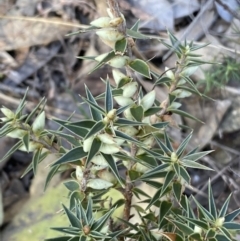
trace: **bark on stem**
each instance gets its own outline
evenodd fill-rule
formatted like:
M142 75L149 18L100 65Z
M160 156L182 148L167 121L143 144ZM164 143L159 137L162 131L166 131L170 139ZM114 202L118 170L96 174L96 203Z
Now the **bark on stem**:
M130 178L128 171L126 173L126 186L124 192L123 190L123 194L125 198L125 203L124 210L123 219L127 221L130 219L130 214L132 199L132 191L133 185ZM119 18L118 17L122 18L122 15L119 8L118 2L115 0L107 0L107 3L112 14L115 18ZM118 26L118 31L121 32L126 38L126 25L125 21L121 21L123 22ZM127 54L130 58L132 56L132 52L130 44L128 44L127 50ZM135 145L132 145L131 148L131 155L134 156L135 156L136 150ZM131 76L131 74L128 68L126 68L127 74L127 75ZM127 228L127 227L124 223L122 226L123 229Z
M180 81L181 77L180 75L183 70L183 67L186 60L186 56L183 56L177 64L175 74L175 80L171 85L168 93L171 94L177 87L178 82ZM169 97L161 103L162 110L157 114L158 117L162 117L166 114L168 106L170 101Z

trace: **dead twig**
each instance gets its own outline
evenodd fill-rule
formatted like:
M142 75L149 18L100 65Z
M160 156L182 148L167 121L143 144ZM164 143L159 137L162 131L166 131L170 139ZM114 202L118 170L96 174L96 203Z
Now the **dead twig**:
M240 20L240 14L238 14L238 12L232 9L226 4L224 3L220 0L214 0L220 5L227 11L235 17L235 18Z

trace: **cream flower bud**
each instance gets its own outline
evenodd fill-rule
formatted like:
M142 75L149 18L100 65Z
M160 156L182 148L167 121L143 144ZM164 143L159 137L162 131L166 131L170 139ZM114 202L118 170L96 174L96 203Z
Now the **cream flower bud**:
M128 56L116 56L109 61L107 63L111 66L115 68L121 68L125 66L126 65L127 65L129 58Z
M13 119L15 116L14 112L13 112L9 109L5 107L3 107L0 109L1 111L5 116L6 117L8 118L6 119Z
M13 138L16 138L20 139L25 135L27 134L27 131L19 129L17 129L7 134L6 136Z
M104 125L105 124L109 124L111 121L106 115L103 120Z
M112 72L114 80L116 84L117 85L118 85L121 79L126 78L128 77L118 70L114 69L113 69Z
M134 119L131 113L130 108L129 108L127 109L123 112L123 113L126 119L130 120L134 120Z
M120 96L116 96L115 98L114 96L115 101L119 104L117 105L124 106L130 105L134 103L132 99L127 97Z
M110 110L107 114L107 117L111 120L115 120L113 119L117 116L116 115L117 110L115 109Z
M174 74L172 70L171 69L170 71L168 67L165 67L166 75L166 76L172 80L176 79L175 78Z
M126 126L118 128L118 130L130 136L135 136L138 132L138 130L132 126Z
M215 222L215 225L218 227L222 227L224 223L225 219L224 217L219 217L221 218L217 218Z
M114 49L116 41L112 41L104 39L101 37L99 37L103 43L110 47L110 48Z
M93 141L94 140L94 136L92 136L87 139L83 141L83 148L84 152L89 152Z
M109 144L116 144L112 136L106 133L102 134L100 134L97 136L102 143Z
M145 172L149 171L149 168L145 166L140 163L135 163L132 168L132 170L134 170L141 173L145 173Z
M37 134L42 132L44 130L45 124L45 111L41 111L43 112L39 115L37 117L33 123L32 127L32 131L35 133L37 133Z
M200 227L195 225L194 228L194 233L200 233L200 235L202 231L202 227L201 229Z
M123 91L123 92L122 96L125 97L133 97L137 90L138 86L137 82L131 82L127 84L122 87Z
M123 144L125 141L124 139L118 138L114 138L115 143L119 146Z
M97 19L91 22L90 21L90 25L97 27L104 28L113 26L110 24L111 18L109 17L101 17Z
M120 149L118 145L116 144L108 144L102 143L102 144L99 151L105 154L114 154L120 151Z
M112 174L114 173L112 173L106 169L102 170L97 173L97 176L103 180L107 181L111 183L115 184L117 181L116 177Z
M32 152L39 148L42 148L42 145L39 143L33 142L29 142L29 149L27 150L25 146L26 145L21 146L19 149L19 150L27 152Z
M146 111L147 110L152 107L152 106L154 103L156 96L155 90L152 90L152 91L146 94L140 102L140 105L142 105L144 110Z
M105 159L102 155L95 155L91 160L91 162L95 164L96 165L107 167L108 167L108 164Z
M150 119L150 117L148 115L146 118L145 116L142 120L143 123L151 124Z
M174 152L172 152L171 155L171 162L176 162L178 159L178 157L176 153Z
M115 42L124 38L124 35L116 30L114 29L103 29L96 31L96 34L103 39L107 40L108 41L115 41Z
M114 18L110 21L109 25L110 23L110 26L115 27L119 26L124 20L122 17L116 17L118 18Z
M95 178L97 179L90 179L87 183L87 187L88 187L98 190L107 189L113 186L114 185L110 182L103 180L99 178Z
M108 54L109 53L104 53L100 55L95 58L96 61L101 62Z
M149 148L148 149L152 148L154 141L154 137L152 136L147 138L142 142L144 144L145 148ZM146 152L142 149L138 149L137 153L135 154L137 155L141 155L145 153Z

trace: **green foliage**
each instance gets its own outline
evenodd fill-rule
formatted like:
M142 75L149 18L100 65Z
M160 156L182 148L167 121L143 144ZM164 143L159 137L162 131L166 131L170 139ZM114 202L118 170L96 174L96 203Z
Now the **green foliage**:
M200 81L199 82L199 86L204 86L205 90L206 93L210 92L215 88L220 88L224 86L230 81L235 82L239 82L240 80L240 63L238 59L230 57L224 57L223 59L223 63L221 64L214 65L210 70L205 73L205 79Z
M102 81L106 84L105 92L94 98L90 90L85 85L86 97L82 96L83 102L89 106L90 117L77 121L53 119L61 127L56 131L45 129L45 117L44 106L47 102L43 98L29 116L21 115L25 104L27 92L15 112L6 108L1 108L3 125L0 131L0 137L8 136L20 139L9 151L2 160L6 158L18 149L29 152L33 152L33 159L31 165L27 168L26 173L32 169L36 173L37 167L50 152L58 153L58 158L51 166L46 180L45 189L56 173L70 169L75 168L71 180L64 183L69 192L69 207L63 206L63 210L69 221L69 226L52 228L65 235L48 240L63 241L88 240L124 240L128 238L132 240L209 241L234 240L232 230L240 230L240 225L233 220L239 215L240 209L227 214L230 196L225 202L219 212L216 208L210 183L208 188L209 204L208 210L193 197L189 198L184 194L185 186L191 184L191 179L187 169L192 168L207 170L212 170L197 161L212 151L199 152L196 148L189 152L187 147L193 133L189 133L176 149L168 133L172 112L201 122L201 121L180 109L179 99L195 94L204 97L198 90L190 76L199 66L206 63L194 51L204 47L185 42L181 43L172 33L168 32L170 42L159 41L175 53L178 59L174 68L168 69L161 75L152 72L146 62L129 56L129 43L135 39L144 39L149 38L138 31L138 21L132 28L122 32L118 29L125 26L125 20L122 14L115 18L109 10L109 17L103 17L91 23L97 34L104 43L111 47L111 51L100 56L88 57L83 58L98 62L91 72L107 64L113 67L112 73L115 84L111 85L108 77ZM160 104L156 99L156 93L154 89L148 93L144 94L135 79L133 72L155 81L154 87L158 85L165 85L168 90L168 98ZM144 183L156 190L153 196L148 195L147 190L142 190L136 187L136 183ZM139 198L141 202L148 204L144 210L139 204L132 204L132 196ZM140 220L137 226L132 219L132 208L139 216ZM190 203L190 199L194 201L197 207L197 215L193 210ZM70 145L69 150L61 146L62 140L67 141ZM119 170L123 166L126 170L126 176L121 176ZM116 68L123 68L127 70L128 76ZM105 102L104 107L98 103L102 98ZM65 130L71 131L66 135Z

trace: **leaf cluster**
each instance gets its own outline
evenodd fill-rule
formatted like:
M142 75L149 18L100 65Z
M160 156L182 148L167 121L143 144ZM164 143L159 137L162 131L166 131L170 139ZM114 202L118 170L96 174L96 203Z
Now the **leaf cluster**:
M181 110L179 99L195 94L205 97L198 89L191 77L192 73L201 65L206 63L195 51L205 46L197 46L193 43L181 42L169 31L169 42L161 42L175 53L178 59L174 67L168 69L161 75L155 74L143 60L128 57L129 40L144 39L149 38L138 31L138 22L124 33L120 32L118 27L125 22L124 16L116 18L109 13L109 17L104 17L94 21L88 30L94 30L103 42L113 49L101 56L83 57L98 62L92 72L106 64L113 66L112 73L114 84L110 84L109 78L101 79L105 84L105 92L95 97L85 85L86 96L81 96L84 103L88 105L90 113L90 117L77 121L71 121L71 115L67 120L53 119L59 126L58 130L45 130L45 115L44 108L46 101L44 97L29 115L23 115L22 111L25 105L27 92L15 112L3 107L1 110L4 116L1 120L4 124L0 130L0 137L9 136L20 140L13 146L3 159L19 149L33 153L33 159L25 174L32 169L36 173L38 164L51 152L57 153L57 158L51 165L46 181L45 189L55 174L66 170L73 169L71 180L64 183L69 192L69 207L63 206L63 210L69 221L69 227L57 227L53 229L66 235L48 240L64 241L87 240L123 240L127 238L132 240L209 241L223 241L233 240L233 230L239 230L240 226L234 221L240 211L236 210L229 214L227 212L230 196L219 211L216 208L210 183L208 189L209 208L204 207L193 197L189 198L184 194L185 186L191 184L191 178L188 172L189 168L212 170L198 161L212 151L188 150L188 144L192 135L192 130L176 149L168 131L172 126L172 114L176 114L199 121L197 118ZM156 98L155 89L145 94L132 75L127 75L118 69L123 68L132 71L155 81L154 87L158 85L166 85L168 92L168 98L161 103ZM149 196L148 191L139 189L136 183L144 183L155 190L154 196ZM132 220L131 209L135 209L141 220L136 226ZM143 209L139 203L135 204L130 202L133 195L148 205ZM197 214L193 211L190 200L195 202L197 209ZM63 140L69 143L69 149L62 145ZM125 176L120 174L121 168L125 169ZM103 98L104 106L98 104Z

